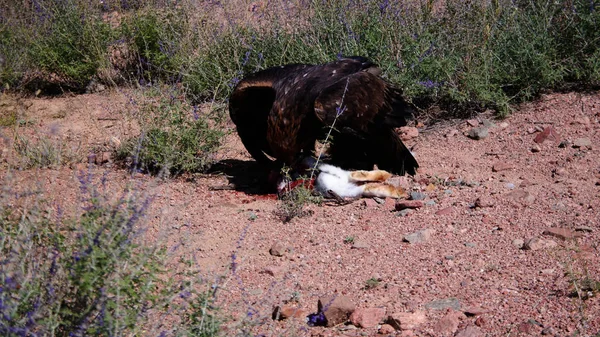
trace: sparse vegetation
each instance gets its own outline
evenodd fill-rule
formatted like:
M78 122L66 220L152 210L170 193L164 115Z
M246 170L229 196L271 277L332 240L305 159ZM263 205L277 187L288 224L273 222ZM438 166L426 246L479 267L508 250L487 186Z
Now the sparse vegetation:
M344 243L349 244L351 244L355 242L355 237L353 236L348 236L344 239Z
M365 284L364 288L367 290L375 288L379 286L380 282L380 280L374 277L372 277L365 282Z

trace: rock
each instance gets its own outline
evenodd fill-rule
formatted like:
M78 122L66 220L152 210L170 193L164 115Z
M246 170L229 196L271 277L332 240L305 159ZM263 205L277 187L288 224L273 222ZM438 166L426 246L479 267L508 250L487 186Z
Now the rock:
M366 242L362 240L357 240L352 244L351 248L354 249L369 249L370 247L370 245Z
M453 335L457 331L460 321L465 316L461 312L453 311L449 311L444 317L434 324L433 329L436 336L445 335Z
M366 208L371 208L375 207L379 205L373 198L367 198L362 200L362 206Z
M434 232L434 230L430 229L424 229L404 236L403 240L412 244L416 244L425 242L429 240Z
M527 250L536 250L555 247L558 245L555 241L551 240L544 240L536 237L532 237L534 238L531 238L525 242L522 249Z
M427 318L425 313L421 311L415 311L414 313L398 312L388 316L386 323L390 325L397 330L412 330L416 328L427 321Z
M400 200L396 202L395 208L398 212L399 211L406 209L414 209L423 207L423 202L419 200Z
M518 186L522 188L527 187L532 185L531 181L526 178L524 178Z
M483 337L484 335L481 330L478 327L470 325L464 329L460 331L455 334L455 337Z
M470 242L466 242L464 245L469 248L475 248L477 245L474 243Z
M533 153L537 153L541 151L541 147L538 145L533 145L531 148L531 152Z
M297 307L287 304L283 304L285 305L275 307L272 316L272 320L282 320L290 318L303 319L308 315L307 311Z
M519 324L517 328L518 332L524 333L525 334L529 334L533 332L533 326L532 324L528 322L524 322L524 323Z
M492 198L485 196L481 196L475 200L475 206L480 208L493 207L495 204L494 200Z
M512 245L518 248L518 249L522 249L524 245L524 240L520 239L516 239L512 241Z
M540 144L547 140L556 141L560 138L555 130L552 126L546 126L541 133L538 133L534 139L534 142Z
M285 254L286 250L285 246L280 242L278 241L273 244L270 249L269 252L272 256L282 257Z
M545 235L551 236L564 240L566 240L574 238L573 232L569 229L565 228L549 228L545 230L544 230L542 234Z
M496 163L495 163L492 168L492 171L495 172L499 172L513 169L514 167L514 165L513 164L501 161Z
M386 308L357 308L350 316L350 320L352 324L358 327L365 328L371 328L375 327L384 320L386 313Z
M575 148L590 148L592 147L592 143L590 139L588 138L578 138L574 140L572 147Z
M446 134L445 135L446 138L451 138L455 136L459 133L459 131L455 129L454 129L450 131Z
M396 214L396 215L400 217L404 217L409 215L409 214L413 212L413 210L411 209L404 209L400 211Z
M452 298L449 298L437 300L432 301L426 304L425 305L426 308L431 309L437 310L452 309L459 311L461 307L460 301L456 298L450 297Z
M503 122L499 124L500 129L506 129L509 125L509 123L505 122Z
M468 316L477 316L486 313L490 312L490 310L479 307L467 307L462 310L465 315Z
M488 119L483 119L482 122L483 125L488 128L492 128L495 127L495 124L491 121Z
M274 277L278 277L282 275L283 274L285 270L283 267L275 266L267 266L260 272L266 274L267 274Z
M326 296L319 298L318 303L318 311L323 313L326 320L326 326L330 327L346 322L352 313L355 309L355 304L348 297L341 295L332 295L330 296Z
M488 128L484 127L476 127L471 129L468 133L468 137L477 140L479 140L487 138L489 134Z
M474 322L476 326L482 327L482 326L486 325L487 322L485 318L483 317L479 317L474 321L476 322Z
M480 124L478 120L474 119L471 119L466 121L467 124L472 127L476 127Z
M414 191L410 193L410 196L411 200L424 200L427 196L427 195L421 192Z
M534 203L535 201L535 196L526 191L521 189L517 189L506 194L506 196L514 201L522 203L524 205L530 205Z
M452 213L453 211L453 207L451 206L439 210L434 213L437 215L447 215Z
M415 127L413 127L404 126L399 128L399 131L401 140L405 141L413 139L418 137L419 133L418 129Z
M593 228L588 226L579 226L575 228L575 231L580 232L589 232L589 233L593 232Z
M383 324L379 329L379 334L388 335L394 333L395 331L394 327L388 324Z

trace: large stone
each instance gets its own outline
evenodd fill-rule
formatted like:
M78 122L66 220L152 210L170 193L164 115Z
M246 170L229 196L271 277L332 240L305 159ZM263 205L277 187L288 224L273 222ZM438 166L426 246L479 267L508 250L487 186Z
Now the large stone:
M326 326L330 327L346 322L355 309L355 305L350 298L342 295L331 295L319 298L318 303L318 311L323 313L325 317L326 321Z
M488 128L484 127L476 127L471 129L468 133L468 137L477 140L479 140L487 138L489 134Z
M555 130L552 126L547 126L549 127L544 128L542 132L536 135L535 139L534 137L534 142L540 144L547 140L558 141L559 137Z
M402 312L394 313L388 316L386 323L389 324L397 330L412 330L416 328L427 321L427 318L425 313L421 311L417 311L413 313Z
M406 209L414 209L423 207L423 202L420 200L401 200L396 203L395 208L398 212L399 211Z
M459 324L461 319L464 318L464 314L462 312L454 311L449 311L444 317L434 324L433 329L436 336L449 335L453 335L458 329Z
M359 308L354 311L350 316L350 320L352 324L358 327L365 328L371 328L375 327L384 320L386 313L386 308Z

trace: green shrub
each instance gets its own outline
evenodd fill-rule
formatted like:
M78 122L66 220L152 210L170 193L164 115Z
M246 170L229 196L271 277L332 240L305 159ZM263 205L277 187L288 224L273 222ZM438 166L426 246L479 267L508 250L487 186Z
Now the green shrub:
M214 156L220 145L225 133L219 126L221 115L218 111L215 116L205 115L198 112L198 108L178 99L163 96L159 96L156 102L143 103L142 110L143 119L140 123L144 126L141 136L126 141L118 151L117 158L123 160L129 160L134 168L148 171L152 173L173 174L202 171L207 170L215 160Z

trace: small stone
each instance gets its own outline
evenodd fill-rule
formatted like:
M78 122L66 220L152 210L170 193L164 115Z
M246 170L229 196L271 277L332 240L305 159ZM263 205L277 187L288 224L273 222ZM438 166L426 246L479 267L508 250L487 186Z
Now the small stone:
M495 163L492 168L492 171L495 172L499 172L513 169L514 167L514 165L510 163L500 161L500 162Z
M394 333L395 331L394 327L389 324L383 324L379 329L379 334L388 335Z
M467 124L472 127L476 127L480 124L478 120L474 119L471 119L466 121Z
M524 323L519 324L517 328L518 331L525 334L529 334L533 332L533 325L528 322L524 322Z
M480 140L484 139L488 137L489 133L488 129L485 127L476 127L471 129L468 133L468 137L476 140Z
M531 152L533 153L537 153L541 151L541 147L538 145L533 145L531 148Z
M474 321L475 325L480 327L484 326L487 322L485 318L483 317L479 317Z
M409 214L413 212L413 210L411 209L404 209L400 211L396 214L396 215L400 217L405 217L409 215Z
M545 328L541 331L541 335L554 335L555 333L555 329L551 327L547 327Z
M331 327L343 323L347 321L351 314L355 309L355 304L348 297L341 295L333 295L331 296L326 296L319 298L318 303L318 312L322 312L324 314L326 321L326 326Z
M434 232L434 230L430 229L423 229L425 230L418 231L404 236L403 240L412 244L416 244L425 242L429 240Z
M579 226L575 228L575 231L580 232L589 232L589 233L593 232L593 228L588 226Z
M362 240L357 240L352 244L351 248L354 249L369 249L370 247L370 245L366 242Z
M558 245L555 241L551 240L545 240L535 237L533 237L525 242L522 249L527 250L536 250L548 248L553 248L557 246Z
M572 146L574 148L590 148L592 147L592 143L590 139L588 138L577 138L579 139L575 139Z
M434 213L437 215L444 215L451 214L453 211L453 207L450 206L439 210Z
M406 209L414 209L423 207L423 202L419 200L401 200L397 202L396 203L395 208L398 212L399 211Z
M472 248L475 248L477 245L476 244L471 242L468 242L464 244L466 247Z
M567 140L564 140L560 142L558 146L560 148L565 148L569 146L570 144L571 143Z
M492 128L495 127L495 124L491 121L487 119L483 119L482 122L483 125L488 128Z
M500 129L506 129L509 125L509 123L505 122L503 122L499 124Z
M437 310L452 309L458 311L460 310L461 306L460 301L456 298L450 297L452 298L449 298L437 300L432 301L426 304L425 305L426 308L431 309Z
M397 330L412 330L416 328L427 321L426 314L421 311L415 311L414 313L398 312L388 316L386 323L390 325Z
M463 309L463 313L467 316L477 316L490 312L490 310L479 307L467 307Z
M524 240L520 239L515 239L512 241L512 245L518 248L518 249L522 249L524 245Z
M527 187L532 185L531 181L530 181L526 178L524 178L518 186L522 188Z
M555 130L552 126L547 126L549 127L544 128L542 132L536 135L535 139L534 137L534 142L540 144L547 140L556 141L560 138L559 137Z
M545 230L544 230L542 234L545 235L551 236L564 240L572 239L574 237L573 233L570 229L564 228L549 228Z
M515 188L515 184L511 183L506 183L506 188L511 189L511 190Z
M521 189L517 189L510 192L506 194L507 197L517 202L521 202L524 205L529 205L533 204L535 200L535 196L531 195L530 193L526 191Z
M455 311L449 311L444 317L434 324L433 329L436 336L447 335L453 335L457 331L460 321L464 316L461 312Z
M483 337L484 335L481 330L478 327L470 325L464 329L460 331L455 334L455 337ZM477 321L474 323L477 324Z
M414 191L410 193L410 198L413 200L424 200L427 196L427 195L421 192Z
M405 141L413 139L418 137L419 133L418 129L415 127L404 126L399 128L399 131L401 140Z
M284 268L283 267L273 266L266 266L262 271L262 273L267 274L274 277L279 277L284 272Z
M480 208L493 207L495 204L494 200L489 197L485 196L480 196L482 197L477 198L475 202L475 206Z
M275 242L270 249L269 252L272 256L282 257L285 253L286 249L284 245L280 242Z
M446 138L451 138L455 136L459 133L459 131L455 129L454 129L450 131L446 134L445 135Z
M375 327L384 320L386 313L386 308L357 308L350 316L350 320L352 324L358 327L365 328L371 328Z
M367 198L362 200L362 206L366 208L372 208L378 206L378 203L372 198Z
M275 307L272 316L272 320L282 320L290 318L303 319L308 315L307 311L297 307L287 304L283 304L285 305Z

